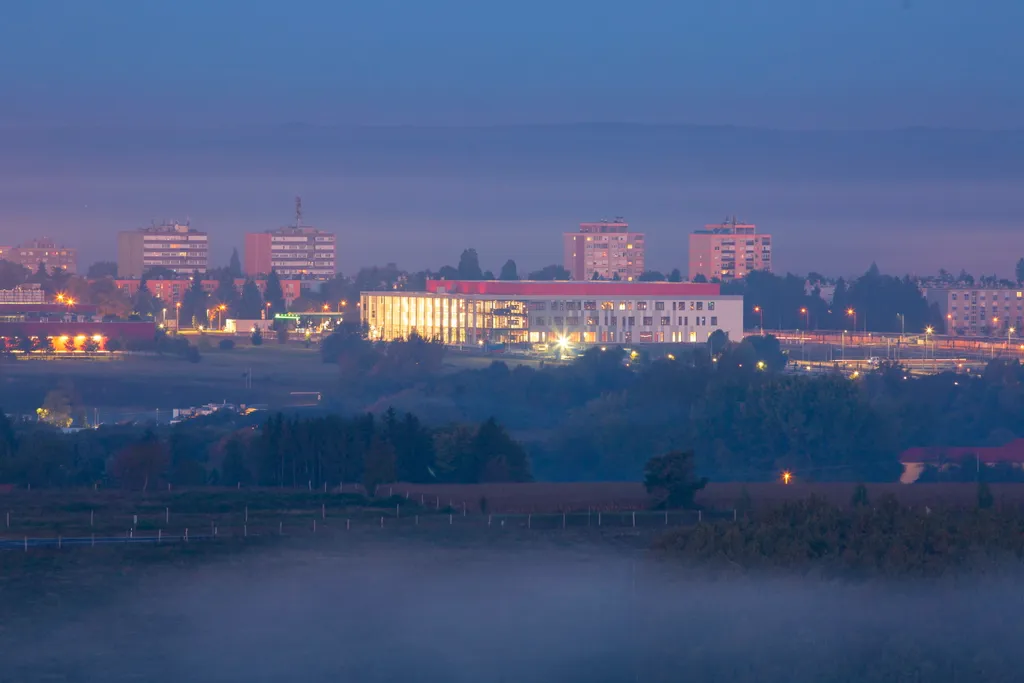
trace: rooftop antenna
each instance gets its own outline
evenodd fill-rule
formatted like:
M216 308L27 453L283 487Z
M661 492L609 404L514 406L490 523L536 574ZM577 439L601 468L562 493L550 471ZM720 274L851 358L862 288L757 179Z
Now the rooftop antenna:
M302 205L300 196L296 196L295 201L296 227L297 228L301 227L302 223Z

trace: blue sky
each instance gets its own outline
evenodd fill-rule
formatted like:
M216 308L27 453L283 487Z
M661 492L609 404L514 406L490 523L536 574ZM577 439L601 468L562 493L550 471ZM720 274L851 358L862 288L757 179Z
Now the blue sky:
M435 0L431 1L191 0L141 2L137 0L37 0L5 3L0 23L0 124L261 125L294 121L321 123L477 124L588 121L712 123L786 127L883 127L913 125L973 127L1020 127L1024 126L1023 42L1024 2L1012 0L682 0L672 2Z

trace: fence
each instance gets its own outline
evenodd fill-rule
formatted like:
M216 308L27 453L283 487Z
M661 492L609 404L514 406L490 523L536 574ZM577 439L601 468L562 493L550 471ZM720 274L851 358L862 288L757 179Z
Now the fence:
M318 509L244 510L221 513L172 512L168 506L161 512L150 510L142 514L115 514L99 518L94 512L40 511L22 516L6 512L4 533L0 537L0 550L29 550L35 548L93 547L98 545L179 543L250 537L331 535L344 532L374 530L473 530L498 533L502 530L548 531L590 529L596 531L614 529L651 530L738 519L736 511L673 510L657 511L592 511L559 513L493 514L469 513L466 509L424 510L416 506L384 508L336 509L323 504Z

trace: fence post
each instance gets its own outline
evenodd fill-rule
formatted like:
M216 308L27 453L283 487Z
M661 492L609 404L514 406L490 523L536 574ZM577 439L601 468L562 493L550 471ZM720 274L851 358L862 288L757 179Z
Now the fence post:
M322 519L326 520L326 513L325 504L322 504L322 511L321 509L322 515Z
M346 523L346 530L350 530L350 524L351 520L347 518Z
M634 510L632 513L632 526L635 527L636 525L636 513Z
M667 526L669 521L669 516L668 511L666 508L664 517L665 521L665 525Z
M702 510L698 510L698 521L699 523L702 522Z
M598 526L601 527L602 525L602 513L599 509L598 516Z
M315 535L316 532L316 521L314 518L313 523L312 530Z
M734 507L734 522L738 521L737 520L737 511Z
M415 515L415 526L418 526L418 515L419 514Z
M462 510L463 516L466 516L467 512L466 504L464 501L462 504Z
M439 497L436 497L436 509L440 510L439 509Z
M165 507L165 524L169 524L169 507Z
M94 510L90 510L90 527L94 527Z
M133 520L132 529L136 528L138 524L138 516L139 515L135 514L133 516Z
M28 552L28 541L27 536L25 536L24 541L24 548L25 552Z
M380 528L384 528L384 518L382 515L380 518Z
M244 523L248 524L247 523L249 518L248 506L246 504L244 512Z
M185 542L188 542L188 528L185 528L184 531L184 538Z
M10 526L10 514L9 510L6 514L6 526L9 530Z
M247 525L243 525L243 537L247 537Z
M162 529L158 529L158 544L161 544L162 542Z
M532 527L532 513L530 514L528 514L528 529L531 529Z
M588 527L591 526L592 509L589 505L588 508L588 512L587 523Z
M566 527L566 513L563 512L562 519L562 528L565 529Z
M61 549L62 547L62 536L60 535L58 535L58 549Z
M396 519L400 518L400 505L398 504L396 504Z
M450 512L449 517L449 522L451 526L453 523L453 516Z
M95 533L91 534L91 546L94 547L95 545Z
M488 518L488 527L490 527L492 523L492 517L489 513Z
M279 521L279 536L282 535L283 535L283 522L281 521Z

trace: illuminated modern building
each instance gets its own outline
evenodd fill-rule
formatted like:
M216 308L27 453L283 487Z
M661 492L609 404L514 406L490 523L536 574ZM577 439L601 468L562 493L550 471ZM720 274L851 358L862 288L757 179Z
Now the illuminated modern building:
M0 304L41 304L46 302L46 293L38 283L28 283L6 290L0 290Z
M635 281L645 270L645 234L630 231L628 224L621 217L614 220L594 223L581 223L578 232L564 233L564 267L571 275L572 279L577 281L599 279L610 280Z
M722 330L735 340L743 338L743 297L722 295L717 284L650 282L635 283L617 282L456 281L430 280L425 292L390 291L361 293L361 318L371 338L385 340L406 338L413 333L449 344L532 343L565 341L576 344L623 343L704 343L714 330Z
M161 267L180 275L190 275L195 272L206 273L208 266L208 234L191 228L188 224L171 223L162 225L156 225L138 230L120 232L118 236L118 276L122 278L138 278L152 268Z
M171 305L181 302L192 284L190 279L178 280L147 280L147 288L153 296ZM285 302L289 307L301 294L301 282L297 280L285 280L280 280ZM131 297L135 296L141 283L141 279L117 279L115 284ZM201 284L204 291L209 294L213 294L219 287L219 282L215 280L202 280ZM261 294L265 294L266 279L253 280ZM239 278L234 280L235 289L240 294L247 279Z
M758 233L754 224L737 223L734 219L718 224L709 224L689 235L689 277L691 281L702 275L708 281L716 279L726 283L741 278L755 270L772 271L772 235Z
M929 288L925 294L927 303L936 305L945 321L946 333L953 336L1001 336L1009 334L1020 335L1024 324L1024 289L951 287L947 288ZM1014 332L1010 334L1009 329L1014 327Z
M36 271L40 264L44 265L47 271L51 271L55 268L61 269L73 274L77 273L77 249L56 244L51 238L39 238L15 247L0 247L0 254L4 260L21 265L31 271Z

